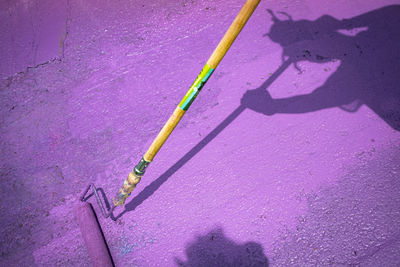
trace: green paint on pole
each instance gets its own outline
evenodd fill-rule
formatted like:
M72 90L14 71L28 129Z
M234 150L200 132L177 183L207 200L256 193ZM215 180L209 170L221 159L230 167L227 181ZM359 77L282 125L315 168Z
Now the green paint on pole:
M190 106L198 94L213 72L215 70L206 64L198 76L195 81L189 89L180 103L179 106L181 109L187 111Z

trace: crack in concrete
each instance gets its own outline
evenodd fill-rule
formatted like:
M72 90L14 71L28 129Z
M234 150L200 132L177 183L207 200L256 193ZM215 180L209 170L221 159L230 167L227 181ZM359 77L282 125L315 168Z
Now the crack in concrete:
M45 62L37 64L34 66L28 66L24 71L16 72L15 74L11 75L6 78L3 79L7 81L5 87L5 88L9 88L13 82L14 81L14 77L19 75L24 76L32 69L36 69L40 67L57 61L61 61L61 59L53 58ZM36 81L35 82L36 84Z
M70 24L72 20L71 13L72 13L71 10L72 10L70 0L67 0L67 8L66 6L67 15L65 23L64 31L62 35L60 36L59 45L59 51L61 59L62 61L65 57L65 48L66 40L69 34L70 26Z
M10 87L13 81L15 76L21 75L25 75L32 69L36 69L42 66L58 61L63 61L65 57L65 43L69 33L70 25L72 18L71 13L72 15L71 9L72 11L70 0L67 0L67 4L66 9L67 16L65 22L64 31L62 35L60 36L59 45L60 46L59 53L60 58L55 57L51 59L41 63L36 64L36 59L38 47L38 44L35 43L35 39L37 35L35 28L33 24L33 20L32 15L30 18L33 35L32 48L34 51L33 66L27 66L25 70L17 72L11 75L3 80L7 80L6 88Z
M393 238L385 242L367 250L365 255L358 258L359 264L360 264L366 261L371 258L376 254L383 249L384 249L387 247L389 247L395 243L398 242L399 238L399 235L398 235Z

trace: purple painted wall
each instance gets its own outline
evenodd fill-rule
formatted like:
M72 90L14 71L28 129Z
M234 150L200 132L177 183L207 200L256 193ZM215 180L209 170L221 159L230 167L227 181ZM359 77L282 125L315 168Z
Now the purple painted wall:
M400 175L399 154L400 142L400 62L400 12L399 1L262 1L262 2L214 74L152 164L124 208L117 209L118 221L99 219L117 266L213 266L240 265L301 266L326 265L397 266L400 261ZM0 5L0 58L0 142L1 266L89 266L88 257L72 210L79 194L90 181L101 187L111 197L151 142L189 87L237 13L244 1L105 1L19 1L3 1ZM241 104L246 107L242 112L234 112Z

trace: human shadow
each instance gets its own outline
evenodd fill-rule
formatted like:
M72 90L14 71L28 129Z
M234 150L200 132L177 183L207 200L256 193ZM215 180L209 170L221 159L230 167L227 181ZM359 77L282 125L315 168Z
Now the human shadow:
M221 228L217 228L202 236L198 236L195 241L189 244L186 249L186 261L175 257L175 261L179 267L180 266L194 267L195 266L207 266L211 267L224 266L261 266L265 267L269 266L269 261L265 254L261 245L255 242L247 242L243 244L238 244L226 237L222 229Z
M287 98L273 99L264 86L246 92L241 101L242 105L255 111L267 115L272 115L278 113L305 113L333 107L338 107L348 112L356 112L362 105L366 105L395 130L400 131L400 5L391 5L349 19L339 20L326 14L314 21L306 20L295 21L287 13L281 12L281 16L287 16L285 20L279 19L276 14L269 10L273 20L273 24L267 36L274 42L280 44L283 50L281 58L289 58L300 72L302 71L296 64L301 61L307 61L317 63L323 63L340 60L340 65L324 84L309 94L299 95Z

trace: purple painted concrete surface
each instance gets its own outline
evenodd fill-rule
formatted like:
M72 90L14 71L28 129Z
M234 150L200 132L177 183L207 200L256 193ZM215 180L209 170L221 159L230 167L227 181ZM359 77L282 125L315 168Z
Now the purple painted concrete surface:
M313 266L400 266L400 194L399 137L400 105L399 80L400 14L399 1L339 1L263 1L213 76L149 168L145 176L124 207L117 210L118 221L99 219L116 266L224 266L228 265ZM1 2L0 124L1 160L1 266L90 266L82 237L73 216L73 208L80 193L90 181L101 187L111 197L133 166L138 161L192 82L242 5L243 1L103 1L40 1L19 0Z

